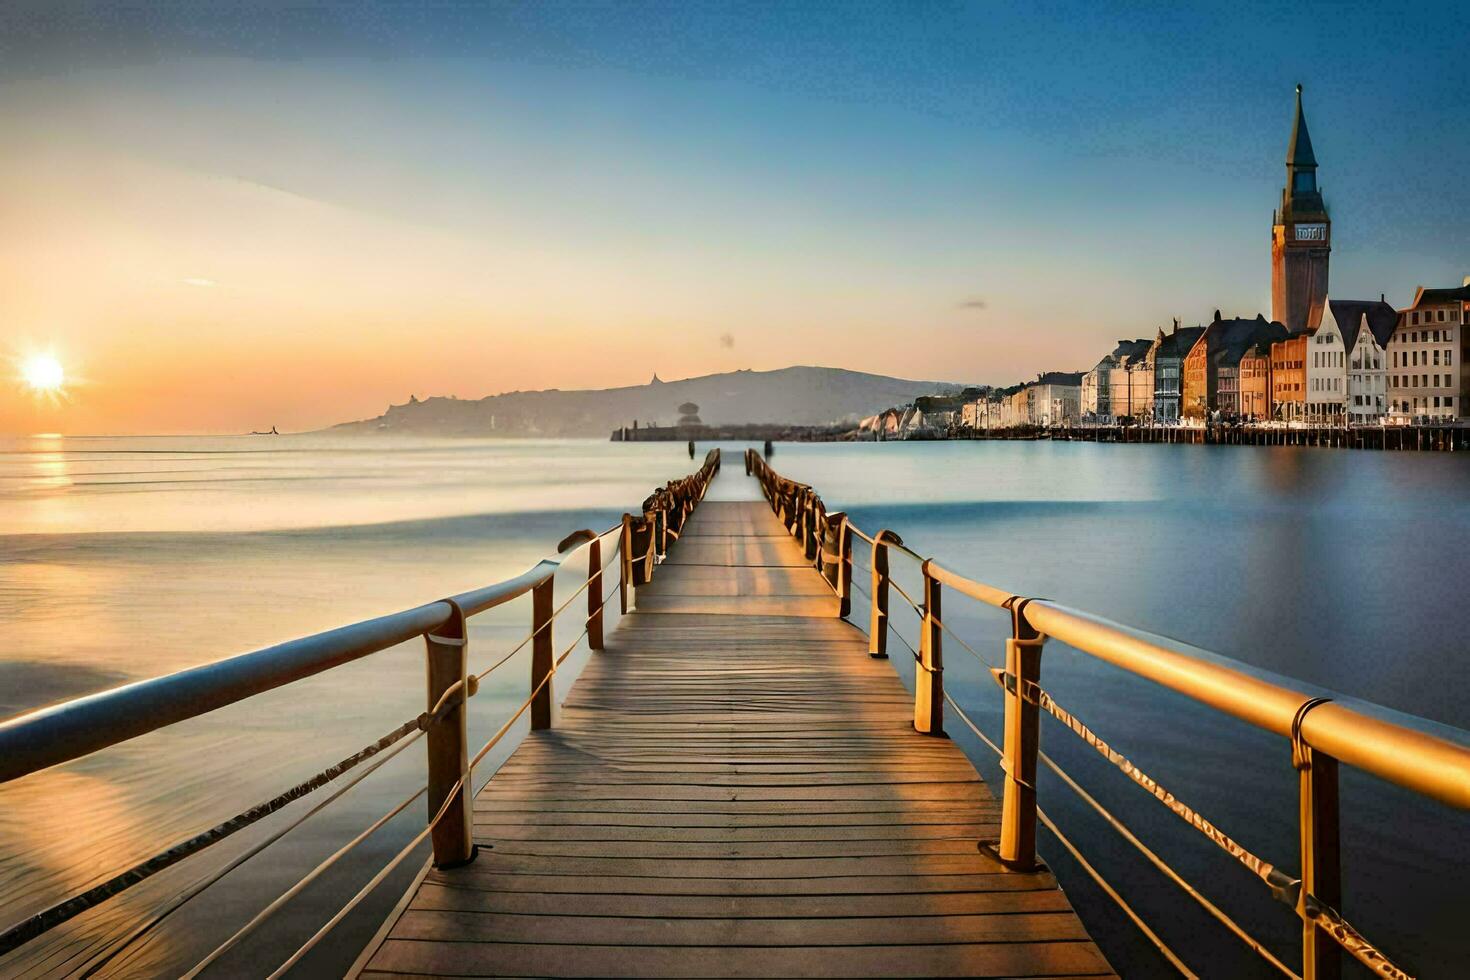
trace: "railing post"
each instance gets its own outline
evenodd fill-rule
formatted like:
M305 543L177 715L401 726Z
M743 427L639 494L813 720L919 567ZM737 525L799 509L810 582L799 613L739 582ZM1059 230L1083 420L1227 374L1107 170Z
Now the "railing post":
M1039 748L1039 707L1024 696L1031 686L1039 683L1042 651L1045 637L1030 626L1024 615L1027 600L1013 598L1010 602L1014 635L1006 641L1006 671L1008 676L1004 696L1004 778L999 856L1006 865L1017 870L1030 871L1036 867L1036 802L1035 785L1037 756Z
M915 676L915 698L914 727L919 733L943 736L943 673L941 611L941 585L930 573L928 559L922 565L924 589L924 604L920 638L919 659Z
M851 613L852 573L853 565L851 525L847 515L843 513L837 530L838 542L837 574L839 603L838 618L847 618Z
M463 865L473 860L471 796L467 786L456 784L462 779L468 766L467 713L466 702L471 682L467 674L467 634L463 612L451 602L453 612L437 634L426 634L427 710L432 712L445 693L458 684L461 688L437 720L431 718L427 730L428 786L427 798L429 819L433 819L453 790L455 797L431 832L434 864L442 868Z
M589 544L589 555L587 601L588 612L587 625L588 645L590 650L600 650L604 649L603 628L603 609L605 602L602 597L605 590L604 576L600 574L602 570L601 538L593 538Z
M619 581L620 615L627 615L629 608L629 588L631 576L631 527L632 515L625 513L622 519L622 529L619 541Z
M1336 909L1341 907L1338 775L1338 760L1303 744L1298 737L1294 751L1300 786L1300 819L1301 903L1308 895ZM1317 926L1315 918L1303 915L1303 980L1338 980L1341 975L1340 947L1326 932ZM1305 905L1298 912L1306 912Z
M553 636L554 576L548 575L544 581L532 589L532 628L535 633L532 644L531 687L533 693L530 710L532 730L548 729L552 726L553 682L549 676L554 669Z
M874 658L888 658L887 650L890 582L888 542L902 544L901 539L893 532L883 529L874 537L870 564L871 572L871 606L869 632L869 655Z
M748 476L752 475L752 456L753 450L747 448L744 459L745 463L745 474Z

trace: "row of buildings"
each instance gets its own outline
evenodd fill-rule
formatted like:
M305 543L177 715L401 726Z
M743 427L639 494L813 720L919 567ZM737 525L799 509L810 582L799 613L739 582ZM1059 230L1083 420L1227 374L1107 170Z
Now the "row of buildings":
M1223 318L1218 309L1209 325L1158 331L1153 339L1122 340L1088 372L1047 372L1032 382L986 393L963 406L952 423L975 429L1086 424L1171 424L1181 420L1276 421L1336 425L1470 418L1470 322L1470 276L1457 288L1419 288L1409 306L1396 310L1382 295L1375 301L1328 299L1331 221L1316 181L1317 163L1305 121L1299 85L1288 152L1286 182L1272 217L1272 318ZM932 427L939 421L931 414L924 422Z

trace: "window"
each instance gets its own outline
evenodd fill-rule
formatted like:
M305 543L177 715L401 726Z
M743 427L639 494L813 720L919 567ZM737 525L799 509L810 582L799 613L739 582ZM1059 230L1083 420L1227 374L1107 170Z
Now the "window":
M1419 324L1419 313L1416 311L1411 314L1411 323L1415 325Z
M1453 407L1453 396L1446 396L1443 401L1444 401L1444 407L1449 408Z
M1442 309L1438 311L1437 322L1444 322L1446 319L1446 311Z
M1444 363L1447 367L1452 364L1453 350L1448 348L1444 353Z
M1437 366L1440 364L1440 351L1437 349L1433 351L1433 364Z
M1433 407L1436 408L1442 407L1440 405L1440 397L1436 395L1433 399Z

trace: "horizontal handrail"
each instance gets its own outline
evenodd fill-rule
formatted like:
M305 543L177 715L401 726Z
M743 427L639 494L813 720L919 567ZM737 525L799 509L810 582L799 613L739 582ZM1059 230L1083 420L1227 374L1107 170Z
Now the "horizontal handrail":
M1105 619L1039 599L1025 604L1024 617L1040 633L1274 734L1290 739L1295 721L1303 743L1358 769L1459 809L1470 809L1470 747L1367 715L1338 701L1319 704L1299 719L1298 713L1310 695L1144 639Z
M382 651L443 627L459 608L466 617L478 614L528 593L554 576L567 555L544 559L517 577L441 600L153 678L146 679L36 710L0 723L0 784L241 701ZM596 540L621 531L621 523L597 536Z

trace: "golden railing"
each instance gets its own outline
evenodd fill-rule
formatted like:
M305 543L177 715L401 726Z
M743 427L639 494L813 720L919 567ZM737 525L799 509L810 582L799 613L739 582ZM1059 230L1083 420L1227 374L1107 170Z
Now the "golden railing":
M0 957L337 780L335 792L171 899L143 923L86 958L79 971L90 976L114 961L180 907L330 805L422 736L426 741L428 763L425 783L287 889L185 975L195 976L230 950L353 849L420 798L426 798L429 817L424 827L299 949L269 975L276 978L290 969L428 837L435 867L450 867L474 861L470 783L475 768L527 712L532 731L552 727L552 677L585 637L590 650L603 649L603 609L616 593L623 613L628 611L628 589L650 582L658 561L703 497L720 467L719 449L713 449L698 471L656 490L634 514L601 533L579 529L559 543L557 553L519 576L422 606L55 705L0 723L0 782L14 780L362 658L422 635L425 641L427 666L426 711L318 774L107 879L0 930ZM477 694L482 680L529 645L531 649L530 693L491 738L470 757L467 728L468 700ZM478 673L469 673L468 618L528 594L531 598L531 630L515 647ZM557 607L553 602L554 576L572 554L587 549L587 579ZM585 621L574 639L557 654L554 644L554 621L586 593ZM604 593L605 573L618 560L617 589ZM345 779L341 778L371 760L372 764ZM604 560L603 544L613 552Z
M1100 617L977 582L907 548L892 530L866 534L841 512L830 512L813 487L779 476L755 450L747 450L745 462L775 512L834 591L837 616L851 613L853 539L862 539L871 549L869 652L886 658L890 632L907 646L901 634L889 630L890 592L897 592L919 617L919 647L908 647L915 660L914 728L921 733L943 734L946 703L999 758L1003 774L1001 836L995 850L1000 862L1019 871L1036 868L1036 827L1039 819L1183 975L1195 975L1038 807L1035 788L1038 759L1206 911L1285 976L1317 980L1340 977L1340 947L1379 976L1400 978L1409 976L1342 919L1338 770L1344 764L1458 809L1470 809L1470 748L1374 717L1329 699L1314 697L1150 639ZM1040 686L1043 646L1050 638L1289 741L1299 784L1300 875L1295 878L1251 853L1137 767L1058 703ZM1298 975L1185 880L1039 748L1040 713L1050 714L1139 786L1255 874L1302 919L1302 970ZM997 747L943 689L943 638L946 633L988 667L1004 699L1004 743ZM943 623L942 596L947 589L1010 614L1004 666L994 665ZM923 584L921 597L910 596L890 575L889 557L894 551L916 562Z

